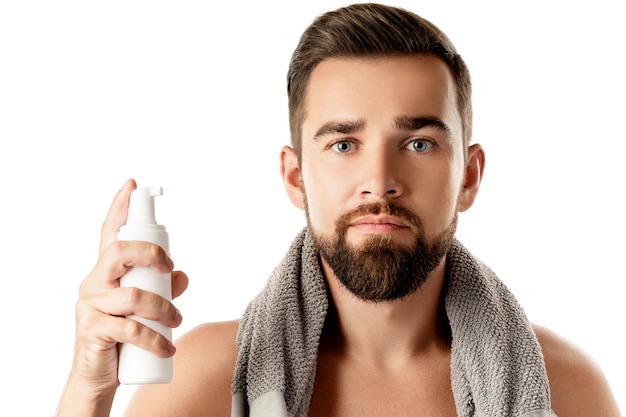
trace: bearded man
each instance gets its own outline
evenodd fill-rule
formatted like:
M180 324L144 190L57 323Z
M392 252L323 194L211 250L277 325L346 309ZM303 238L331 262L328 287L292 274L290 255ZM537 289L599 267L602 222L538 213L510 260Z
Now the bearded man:
M150 329L130 323L122 317L130 312L173 326L180 324L180 315L170 302L147 292L119 288L119 280L128 265L152 267L161 272L172 271L172 262L160 248L140 242L118 242L114 237L126 218L129 195L137 184L130 180L115 198L103 228L100 260L83 284L77 307L77 339L74 365L57 416L107 416L117 387L117 343L133 343L165 358L174 355L175 377L169 385L140 386L129 406L127 416L433 416L476 416L559 417L620 416L603 373L579 350L550 331L529 323L521 307L491 269L472 256L454 237L459 212L469 210L478 194L486 160L481 145L471 142L472 111L470 73L449 39L432 23L406 10L375 4L357 4L320 15L303 34L287 73L292 144L281 150L281 173L290 201L306 213L307 227L301 231L257 298L252 301L240 321L203 324L182 337L175 346ZM173 296L179 295L188 284L185 273L173 272Z

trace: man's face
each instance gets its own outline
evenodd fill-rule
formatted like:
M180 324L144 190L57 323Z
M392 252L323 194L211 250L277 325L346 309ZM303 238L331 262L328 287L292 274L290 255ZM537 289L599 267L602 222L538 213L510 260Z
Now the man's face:
M349 289L361 298L380 300L400 298L416 289L440 262L452 240L464 177L464 163L461 119L456 106L456 94L452 76L443 61L433 56L415 56L372 59L329 59L319 64L311 74L305 101L305 116L302 127L302 154L300 171L303 197L309 226L319 246L323 260ZM416 281L405 285L407 278Z

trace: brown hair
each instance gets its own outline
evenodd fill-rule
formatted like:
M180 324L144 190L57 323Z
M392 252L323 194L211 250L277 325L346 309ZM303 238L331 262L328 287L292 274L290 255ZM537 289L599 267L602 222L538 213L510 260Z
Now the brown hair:
M380 57L396 55L428 54L441 58L448 66L452 74L456 85L458 110L462 118L464 151L466 151L471 139L472 123L471 84L469 72L464 62L447 36L437 27L425 19L411 12L400 8L371 3L353 5L328 12L316 18L303 34L292 56L288 72L288 95L291 142L300 160L301 154L301 126L305 117L304 100L306 89L311 73L317 65L325 59L333 57Z

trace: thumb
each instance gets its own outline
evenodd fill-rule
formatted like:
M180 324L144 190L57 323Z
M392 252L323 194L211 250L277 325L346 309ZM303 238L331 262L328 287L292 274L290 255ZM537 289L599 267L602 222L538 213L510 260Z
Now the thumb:
M99 249L99 254L101 254L111 243L117 239L117 234L121 226L125 224L127 218L130 196L131 192L138 187L134 179L128 179L119 192L115 196L110 207L106 218L102 225L101 232L101 237Z

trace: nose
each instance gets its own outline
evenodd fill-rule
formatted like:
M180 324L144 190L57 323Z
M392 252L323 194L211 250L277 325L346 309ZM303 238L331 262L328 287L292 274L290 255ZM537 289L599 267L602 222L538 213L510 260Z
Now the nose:
M360 194L362 199L386 199L399 197L403 194L404 190L400 176L400 162L395 156L394 152L384 147L378 147L375 149L370 149L361 168L362 175L362 179L360 183Z

